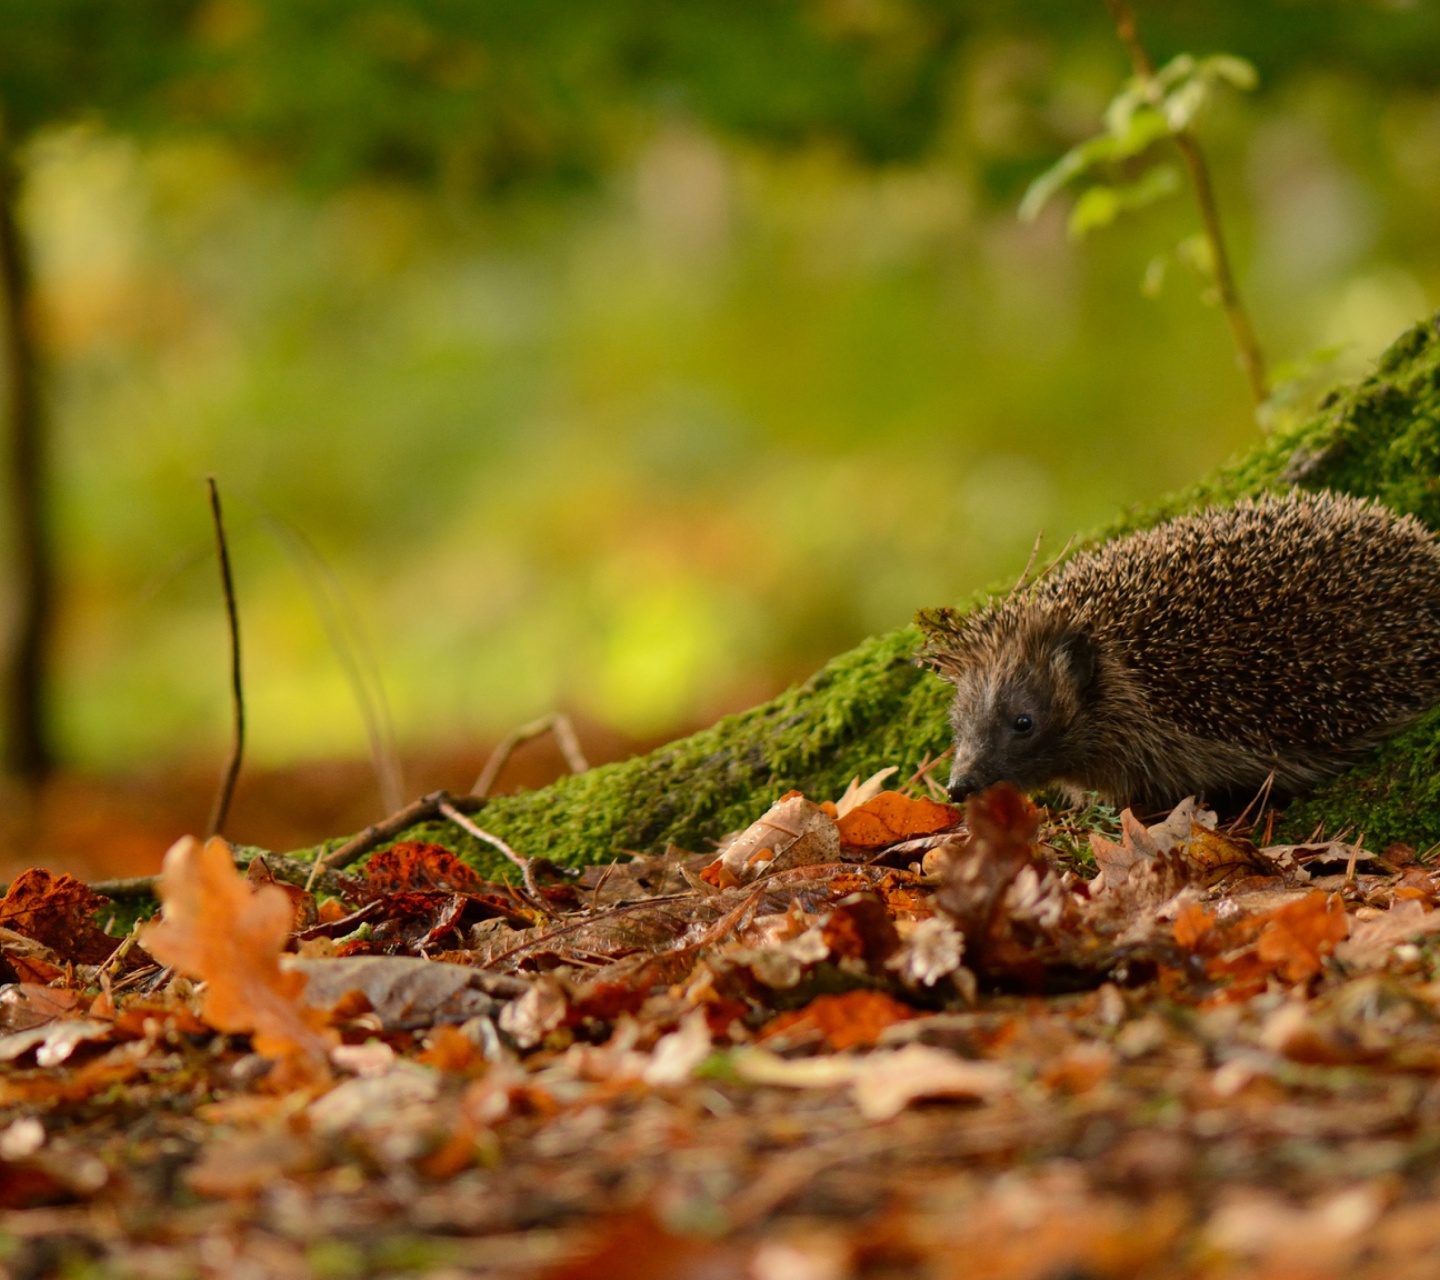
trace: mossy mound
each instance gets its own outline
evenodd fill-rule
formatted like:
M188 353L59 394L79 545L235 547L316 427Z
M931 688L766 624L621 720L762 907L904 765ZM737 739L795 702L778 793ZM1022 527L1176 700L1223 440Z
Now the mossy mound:
M779 697L642 757L598 768L535 792L495 798L485 808L479 822L522 852L572 866L610 859L624 851L654 851L670 843L694 849L753 820L775 797L794 787L816 797L836 796L848 780L893 764L909 771L947 746L946 695L937 678L913 665L920 633L910 626L866 641ZM1296 485L1373 497L1440 530L1440 316L1408 330L1384 353L1371 377L1327 396L1316 413L1270 435L1196 486L1119 518L1093 541L1101 541L1195 508ZM1286 814L1285 830L1299 839L1317 824L1366 832L1370 843L1440 840L1440 716L1439 709L1356 769L1326 786ZM405 836L445 843L485 870L497 870L495 854L447 824L425 824Z

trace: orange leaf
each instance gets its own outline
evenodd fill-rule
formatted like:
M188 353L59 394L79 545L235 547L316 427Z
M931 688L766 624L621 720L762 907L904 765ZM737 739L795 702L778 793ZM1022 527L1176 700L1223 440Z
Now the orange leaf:
M1348 933L1348 922L1340 896L1314 892L1299 901L1287 904L1270 913L1256 945L1258 957L1289 982L1302 982L1319 973L1324 959Z
M837 822L842 844L853 849L876 849L904 840L935 833L953 827L960 821L961 813L957 808L922 798L911 798L897 791L885 791L847 813Z
M1189 951L1196 951L1215 926L1216 918L1197 902L1192 902L1183 908L1177 916L1173 929L1174 938L1179 945Z
M213 838L202 847L196 839L185 836L167 851L160 886L164 919L144 929L141 943L158 960L207 983L202 1015L209 1025L224 1032L252 1033L255 1052L278 1059L311 1078L327 1076L326 1055L334 1034L325 1031L326 1014L306 1006L301 996L307 980L299 973L283 971L278 961L291 926L292 908L287 896L272 885L253 890L235 869L230 849L222 839Z
M481 877L450 850L432 843L406 841L394 845L373 855L366 864L364 875L370 892L376 896L412 891L435 890L466 893L482 891L487 887Z
M818 996L802 1009L781 1014L771 1020L759 1037L763 1041L783 1036L787 1039L804 1039L818 1034L832 1049L841 1051L858 1047L871 1047L878 1043L882 1031L894 1023L916 1017L917 1011L882 992L866 990L855 990L839 994Z

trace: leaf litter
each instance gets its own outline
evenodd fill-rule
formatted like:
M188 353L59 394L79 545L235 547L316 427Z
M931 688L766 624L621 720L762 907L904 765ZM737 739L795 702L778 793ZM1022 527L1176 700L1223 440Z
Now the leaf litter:
M377 853L324 901L277 881L261 857L242 875L223 841L179 841L165 861L161 916L122 938L100 929L106 902L71 877L26 872L0 905L0 1263L11 1276L219 1276L854 1277L1296 1277L1429 1275L1440 1244L1440 916L1434 872L1403 845L1376 853L1336 842L1260 847L1189 800L1148 827L1128 811L1090 829L1083 814L1048 814L1005 786L956 808L885 786L890 769L830 800L789 793L712 855L673 849L538 883L539 897L485 879L441 846L403 841Z

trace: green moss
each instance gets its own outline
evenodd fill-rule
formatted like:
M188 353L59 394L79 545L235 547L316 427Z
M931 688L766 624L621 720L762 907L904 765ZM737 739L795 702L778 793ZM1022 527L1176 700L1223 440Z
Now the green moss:
M774 798L793 787L822 798L836 795L849 779L894 764L908 771L946 746L945 693L935 678L913 665L919 632L909 627L861 643L782 696L642 757L562 780L540 791L493 799L478 820L524 853L572 866L675 844L694 849L750 822ZM1429 320L1408 331L1383 354L1370 378L1328 395L1316 412L1273 433L1196 485L1146 507L1124 513L1096 539L1111 538L1191 509L1286 487L1331 488L1377 499L1440 530L1440 330ZM1317 823L1366 831L1372 842L1399 839L1425 843L1440 838L1440 716L1440 710L1292 810L1284 830L1302 837ZM406 835L443 842L489 872L502 869L493 852L445 824L429 824Z

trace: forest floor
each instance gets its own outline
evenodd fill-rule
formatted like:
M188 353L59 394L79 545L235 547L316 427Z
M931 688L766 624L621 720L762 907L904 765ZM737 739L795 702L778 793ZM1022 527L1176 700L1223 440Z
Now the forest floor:
M720 849L623 860L570 875L530 862L509 883L485 881L438 845L398 844L306 891L284 858L237 865L224 842L177 844L159 888L165 919L127 930L125 903L107 904L76 878L32 869L0 901L0 1265L10 1277L569 1277L845 1280L852 1278L1430 1277L1440 1251L1440 891L1426 851L1330 839L1296 847L1267 844L1268 812L1227 828L1189 802L1151 824L1101 809L1051 815L1002 787L958 811L930 797L923 773L891 791L877 778L838 797L787 797Z

